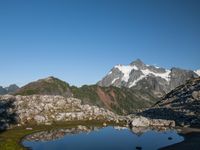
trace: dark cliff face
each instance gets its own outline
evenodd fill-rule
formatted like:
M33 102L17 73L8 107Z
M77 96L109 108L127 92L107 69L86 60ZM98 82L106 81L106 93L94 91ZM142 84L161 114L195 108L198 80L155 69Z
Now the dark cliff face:
M163 119L172 119L176 121L178 125L189 126L200 126L200 78L199 78L189 80L184 84L180 86L179 86L164 96L161 101L157 102L155 106L142 112L141 114L147 117Z

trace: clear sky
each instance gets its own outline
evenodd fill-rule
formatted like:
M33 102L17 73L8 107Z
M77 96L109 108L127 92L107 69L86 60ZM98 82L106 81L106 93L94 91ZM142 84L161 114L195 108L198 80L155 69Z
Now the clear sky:
M100 80L115 64L128 64L134 60L139 58L148 64L154 64L164 67L169 68L173 66L189 69L200 69L200 0L0 0L0 85L5 86L12 83L16 83L21 86L31 81L53 75L74 85L93 84Z

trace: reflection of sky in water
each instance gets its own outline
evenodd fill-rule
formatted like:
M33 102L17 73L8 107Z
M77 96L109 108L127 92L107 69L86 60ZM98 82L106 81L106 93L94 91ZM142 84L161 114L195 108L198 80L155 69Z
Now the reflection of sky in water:
M110 149L117 150L132 150L136 149L137 146L142 147L143 150L155 150L159 148L183 141L185 139L176 133L176 131L166 131L158 132L151 130L144 133L140 135L139 136L133 133L128 129L122 130L117 130L112 127L108 127L104 128L99 130L100 131L95 131L87 133L82 133L71 135L66 135L60 139L49 141L44 142L40 141L25 141L23 142L24 146L30 147L34 150L42 150L40 149L47 150L95 150L112 150ZM172 136L172 140L167 139Z

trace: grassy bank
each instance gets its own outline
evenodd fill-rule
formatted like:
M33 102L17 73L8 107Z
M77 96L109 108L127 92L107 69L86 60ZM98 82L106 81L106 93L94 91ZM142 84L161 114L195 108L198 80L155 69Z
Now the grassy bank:
M56 129L61 128L69 128L74 127L78 125L82 125L89 126L93 125L94 126L102 126L105 121L73 121L73 122L55 123L52 125L34 125L18 127L8 130L1 132L0 133L0 150L27 150L21 145L21 141L25 135L32 134L32 133L41 131L46 130ZM123 125L123 123L116 124L115 122L106 122L107 125ZM26 129L27 127L30 128L32 128L32 130L28 130Z

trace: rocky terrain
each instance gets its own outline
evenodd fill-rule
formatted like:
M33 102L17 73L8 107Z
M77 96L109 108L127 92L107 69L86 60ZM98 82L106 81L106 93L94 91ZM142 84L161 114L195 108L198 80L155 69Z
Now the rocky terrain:
M155 106L140 113L137 114L142 115L144 116L156 119L164 119L175 120L176 124L179 125L183 126L200 127L200 77L195 79L188 80L187 83L180 86L176 88L166 95L164 96L162 100L158 102Z
M136 127L163 126L167 127L172 126L174 127L175 125L174 121L157 119L151 119L134 115L134 114L126 116L121 116L114 113L106 109L81 103L81 100L75 98L69 97L71 98L66 98L62 96L42 95L20 96L5 95L0 97L0 130L11 128L15 126L27 125L40 124L50 125L54 123L58 122L62 123L70 121L86 121L91 120L109 122L115 122L117 123L122 122L126 123L132 127Z
M0 97L0 127L3 129L8 128L12 125L37 124L51 124L55 122L75 121L80 120L82 121L87 120L96 120L115 121L119 121L121 117L117 115L110 111L96 106L84 105L81 104L81 100L74 98L66 98L62 96L37 95L27 96L17 96L5 95Z

